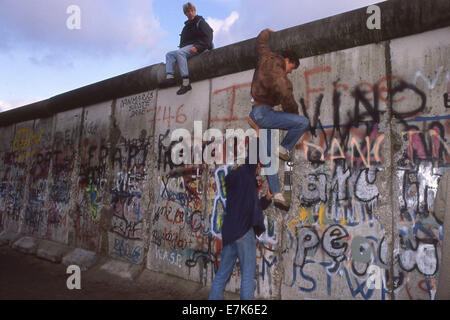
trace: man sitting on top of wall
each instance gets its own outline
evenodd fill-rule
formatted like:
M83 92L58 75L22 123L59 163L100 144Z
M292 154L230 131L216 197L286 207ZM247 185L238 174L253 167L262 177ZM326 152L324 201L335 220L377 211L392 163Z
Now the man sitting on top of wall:
M182 85L177 92L178 96L184 94L192 89L189 78L189 73L187 59L208 49L212 49L213 31L211 27L207 23L202 16L196 15L196 8L192 3L188 2L183 7L183 11L188 19L186 22L181 34L180 49L166 53L166 78L160 85L161 88L169 87L176 84L174 77L174 65L177 61L182 79Z

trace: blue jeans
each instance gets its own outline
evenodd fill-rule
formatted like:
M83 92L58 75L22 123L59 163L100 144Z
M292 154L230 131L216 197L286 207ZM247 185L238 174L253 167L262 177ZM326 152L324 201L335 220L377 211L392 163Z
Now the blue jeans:
M290 113L275 111L270 105L261 105L257 107L253 107L249 115L254 122L258 125L260 129L269 129L267 133L268 139L268 153L270 153L270 129L280 129L288 131L281 144L286 150L292 150L305 131L306 132L309 128L309 120L305 117ZM277 173L273 175L266 175L270 190L271 194L279 193L281 189ZM270 163L263 166L266 167L270 166Z
M251 229L243 236L234 242L223 247L222 252L222 257L219 268L214 278L211 290L209 296L209 300L222 300L225 287L232 273L236 258L239 258L239 262L241 274L240 296L241 300L253 300L254 296L255 282L254 278L256 269L256 238L253 228L249 228Z
M188 68L187 59L193 56L199 54L189 51L194 45L188 45L177 50L171 51L166 54L166 74L170 74L175 75L174 66L177 61L180 72L181 77L185 78L189 77L189 73Z

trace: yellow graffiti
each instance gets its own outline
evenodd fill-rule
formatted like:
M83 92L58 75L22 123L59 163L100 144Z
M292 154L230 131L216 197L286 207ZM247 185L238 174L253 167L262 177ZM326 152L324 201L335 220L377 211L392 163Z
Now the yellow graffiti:
M225 212L221 212L223 213L219 215L218 218L218 229L221 230L222 230L223 220L223 216L227 213Z
M299 208L299 212L300 222L302 222L306 220L306 219L310 214L310 210L308 209L305 210L304 208Z
M89 185L85 190L87 192L88 196L88 207L92 221L98 221L100 217L99 214L99 209L98 192L97 187L90 184Z
M319 208L319 223L321 227L322 228L323 228L327 220L325 209L326 209L324 205L322 203Z
M301 223L305 221L306 220L311 221L312 216L310 210L311 209L300 207L299 208L299 214L297 218L293 219L289 222L288 221L288 226L292 232L294 235L295 233L295 224Z
M215 183L214 179L210 179L209 182L210 184L208 190L208 199L209 199L207 203L208 207L207 209L208 211L206 212L212 212L213 205L214 199L214 187Z
M16 162L22 162L31 154L29 148L34 145L38 145L42 143L42 137L43 133L42 129L36 134L32 129L28 128L18 128L15 137L13 141L13 152L17 153Z
M295 234L295 230L294 225L300 222L300 218L296 218L292 219L292 220L288 222L288 226L291 231L292 234ZM300 213L299 216L301 215Z
M299 215L295 218L288 222L288 226L291 231L295 234L295 225L301 223L304 225L310 225L314 224L314 217L311 208L306 208L299 206ZM319 224L322 230L329 223L328 219L326 215L326 205L320 203L318 215L319 219ZM346 222L344 218L341 223L341 224L345 226Z
M42 129L40 130L38 134L35 134L32 129L28 128L21 128L16 131L16 136L13 142L13 151L22 151L33 145L41 144L42 140L42 136L43 134Z

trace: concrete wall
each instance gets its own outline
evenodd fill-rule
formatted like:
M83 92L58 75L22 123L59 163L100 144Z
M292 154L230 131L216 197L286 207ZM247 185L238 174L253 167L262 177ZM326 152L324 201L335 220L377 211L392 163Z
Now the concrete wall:
M309 159L295 169L294 189L296 208L285 221L284 246L284 281L282 287L282 297L342 298L386 299L389 292L389 281L393 278L394 296L400 299L430 299L439 270L441 226L433 217L432 208L439 179L448 165L448 126L450 115L444 101L444 95L448 89L450 74L448 65L450 50L448 35L450 29L446 28L387 42L345 50L303 60L300 69L294 76L294 87L299 89L297 94L312 122L316 114L321 114L315 126L316 132L304 137L303 144L297 144L298 156ZM368 276L367 269L372 263L384 268L383 290L368 290L364 285Z
M257 254L256 297L270 299L430 299L435 289L440 267L442 224L434 218L432 208L439 179L449 165L450 117L448 95L450 91L450 27L445 27L421 33L302 58L300 66L291 76L296 100L300 102L300 113L308 117L313 127L296 146L294 167L283 166L278 170L283 182L293 190L293 202L288 214L271 207L265 211L267 230L258 240ZM178 128L187 128L194 137L194 121L201 121L203 129L249 128L246 118L251 109L250 88L253 73L251 69L193 82L193 91L180 97L175 94L177 88L144 90L136 94L87 105L81 104L47 116L0 127L0 229L49 240L91 251L209 286L219 265L222 247L220 225L226 201L223 181L228 166L206 164L178 166L171 161L171 133ZM371 264L381 269L382 283L381 289L370 289L365 286ZM239 269L237 264L226 290L238 292L240 282ZM267 189L266 178L259 176L261 196Z

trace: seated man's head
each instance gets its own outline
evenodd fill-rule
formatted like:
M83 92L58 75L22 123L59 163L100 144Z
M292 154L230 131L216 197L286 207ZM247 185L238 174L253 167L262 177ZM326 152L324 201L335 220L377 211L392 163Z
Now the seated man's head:
M184 14L188 17L189 20L193 20L195 18L196 14L196 9L194 5L191 3L189 2L183 5L183 10Z

